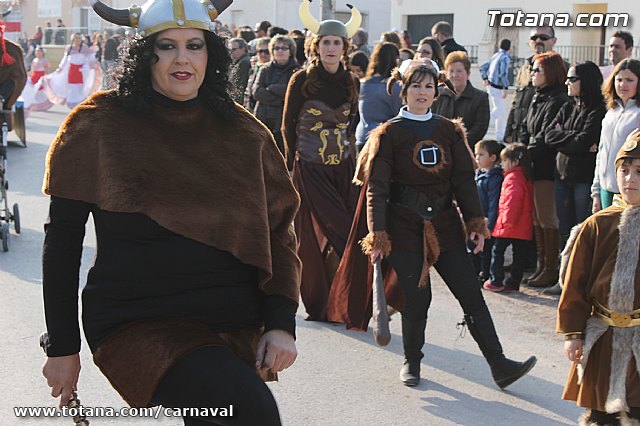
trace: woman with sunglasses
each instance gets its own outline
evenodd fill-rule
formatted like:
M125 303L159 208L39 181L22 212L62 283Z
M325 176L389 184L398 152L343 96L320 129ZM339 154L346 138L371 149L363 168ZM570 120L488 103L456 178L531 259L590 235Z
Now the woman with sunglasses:
M281 130L285 95L290 78L299 68L296 58L296 43L288 37L283 35L275 35L268 44L268 51L272 61L266 63L260 67L252 88L253 97L256 99L255 114L272 132L281 153L285 155L284 141Z
M584 221L591 213L591 184L593 180L596 157L595 148L599 142L603 119L606 112L604 100L601 90L602 76L598 66L590 61L570 67L566 81L567 93L574 101L563 105L559 113L545 133L545 144L557 151L554 178L556 205L560 236L560 247L564 247L568 239L572 227ZM561 290L559 283L545 292L559 294Z
M532 84L535 88L535 93L528 110L527 120L528 148L532 160L534 173L534 222L541 230L541 234L536 239L536 243L541 245L537 249L538 255L544 259L544 267L539 275L528 281L528 285L534 287L549 287L557 282L558 274L559 237L555 198L554 176L557 151L552 146L545 144L545 131L549 128L563 105L569 101L564 84L567 71L561 56L553 51L535 55L531 75Z
M435 38L431 37L425 37L419 41L418 47L415 53L415 59L430 59L434 61L440 69L444 69L444 57L441 45Z

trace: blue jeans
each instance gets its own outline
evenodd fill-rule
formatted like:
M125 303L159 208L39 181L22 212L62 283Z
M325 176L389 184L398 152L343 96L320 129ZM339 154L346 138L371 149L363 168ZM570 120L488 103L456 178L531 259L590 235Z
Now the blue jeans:
M504 238L494 237L494 243L492 251L491 270L491 283L494 285L506 285L513 289L518 289L522 278L526 261L526 253L528 240L523 240L511 238ZM504 253L509 245L512 245L513 254L513 258L511 270L511 277L504 282L505 275L504 270Z
M591 185L588 183L569 183L565 181L556 179L555 184L556 210L559 224L560 242L561 250L567 242L572 227L582 222L591 215L592 201L590 189Z

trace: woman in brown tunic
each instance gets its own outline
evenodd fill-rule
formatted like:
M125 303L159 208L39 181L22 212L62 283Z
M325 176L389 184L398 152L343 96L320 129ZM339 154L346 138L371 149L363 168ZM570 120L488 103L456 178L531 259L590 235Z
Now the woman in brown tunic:
M591 216L584 222L573 247L558 309L557 332L565 334L565 354L573 363L562 399L575 401L580 406L589 409L581 419L581 425L611 425L628 424L629 418L640 422L640 270L639 265L640 237L640 133L637 129L625 142L615 158L616 179L621 194L615 196L613 205Z
M327 321L327 300L333 274L344 251L357 201L358 189L351 181L354 170L354 152L350 141L354 139L354 119L357 113L359 83L343 65L350 47L349 38L360 24L360 14L353 8L353 18L346 24L332 20L318 22L308 13L309 1L305 0L300 7L302 23L316 34L311 45L313 59L310 66L295 73L290 80L285 99L282 128L286 147L289 170L293 170L293 182L301 197L301 207L295 219L295 227L299 242L298 252L303 264L301 294L308 316L308 320Z

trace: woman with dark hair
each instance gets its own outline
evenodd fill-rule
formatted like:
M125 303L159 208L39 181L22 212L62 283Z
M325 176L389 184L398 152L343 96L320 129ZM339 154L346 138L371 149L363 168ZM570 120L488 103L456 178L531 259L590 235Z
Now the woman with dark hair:
M348 59L348 66L350 71L359 79L364 78L369 64L369 59L366 54L360 51L356 51L349 54Z
M598 66L590 61L569 67L566 81L567 93L574 101L564 104L544 135L545 144L557 151L554 178L556 205L560 236L560 247L564 247L568 239L572 227L584 221L591 213L591 184L593 180L596 157L595 149L598 145L602 128L602 123L606 110L601 90L602 76ZM561 289L558 283L546 293L555 291L558 295Z
M327 321L327 301L332 278L345 248L357 202L358 188L351 182L354 170L353 123L357 113L359 82L344 65L349 49L349 39L360 25L361 17L357 9L353 8L351 20L346 24L334 20L318 21L310 14L310 0L304 0L300 8L300 16L305 26L315 33L311 46L311 65L293 74L286 93L282 129L286 146L288 168L292 170L293 182L301 197L301 207L295 219L295 227L299 242L298 252L303 264L301 291L302 299L310 320Z
M400 95L401 87L400 83L395 82L392 87L391 97L387 93L387 82L396 66L399 54L398 49L393 43L379 43L374 49L366 76L361 86L358 108L360 119L356 129L356 146L359 151L363 148L371 131L397 114L403 104Z
M640 61L636 59L624 59L615 67L613 72L604 83L602 89L608 110L602 124L602 131L598 148L594 178L591 188L591 196L593 200L592 209L593 213L610 206L615 194L620 193L617 185L614 165L612 160L630 133L635 129L640 127Z
M67 48L56 71L44 76L43 85L51 102L68 106L71 110L93 93L100 89L102 78L102 73L99 64L96 60L95 53L87 44L80 33L73 33L71 43Z
M425 37L419 41L418 47L416 51L416 59L430 59L434 61L438 66L441 70L445 68L444 63L444 56L442 48L438 40L432 37Z
M400 49L404 47L402 44L400 37L398 33L394 31L389 31L381 34L380 40L380 44L381 43L389 42L395 44L398 49Z
M299 68L296 58L296 46L293 40L283 35L277 35L269 41L268 49L273 60L260 67L251 91L256 101L255 112L256 117L264 123L272 132L281 153L285 155L284 141L281 130L285 96L289 81L294 72Z
M45 342L47 358L43 371L54 397L61 396L60 405L66 405L76 390L80 365L80 331L78 325L78 272L87 217L93 215L98 244L97 255L82 295L84 332L95 363L131 407L210 408L227 406L225 413L238 425L281 425L276 402L263 380L272 380L295 361L295 323L300 269L292 223L299 201L269 130L244 109L233 102L228 92L228 71L231 60L223 39L213 32L212 12L200 0L185 0L186 22L161 20L174 12L169 2L152 0L142 12L137 35L127 49L117 76L118 88L92 96L69 115L49 150L43 190L51 199L43 255L43 289L49 342ZM129 11L116 11L95 0L91 4L102 17L122 26ZM218 423L219 417L185 417L185 426ZM222 12L231 2L213 2L216 13Z
M416 60L407 62L391 76L389 87L396 80L402 83L401 95L405 104L397 116L376 129L358 159L355 180L364 186L360 201L361 208L354 224L347 253L340 266L332 291L331 320L347 323L347 327L366 329L369 321L366 308L370 300L371 285L366 283L367 269L362 263L376 263L383 258L395 271L404 303L402 309L402 336L405 360L399 378L407 386L416 386L419 382L428 311L432 297L429 271L433 265L464 310L464 321L490 366L493 379L500 388L505 388L526 374L537 363L534 356L522 363L505 358L489 311L482 296L475 272L466 251L466 238L474 242L476 253L483 250L484 241L489 234L474 180L475 161L465 140L465 133L460 124L433 113L430 108L437 93L438 72L430 62ZM361 235L358 223L366 222L368 232ZM454 198L466 224L454 204ZM352 311L349 305L358 305ZM363 316L351 315L357 311ZM363 273L349 274L358 270Z

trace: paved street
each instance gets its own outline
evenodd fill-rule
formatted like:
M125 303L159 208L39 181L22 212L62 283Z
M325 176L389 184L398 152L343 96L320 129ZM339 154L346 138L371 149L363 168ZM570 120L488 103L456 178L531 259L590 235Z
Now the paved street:
M392 340L389 346L383 348L376 346L370 333L348 332L341 326L305 321L303 308L298 313L298 361L281 375L280 382L269 385L277 398L284 425L557 425L574 424L581 411L573 404L560 399L569 365L562 353L562 337L554 334L556 299L544 297L529 289L517 295L484 293L508 357L521 360L534 353L540 359L531 374L504 391L499 390L490 377L489 369L469 333L463 339L455 326L462 318L462 311L435 272L433 278L434 297L427 329L427 342L422 367L423 382L416 388L406 388L397 380L402 358L399 316L394 316L391 324ZM70 418L16 419L13 408L17 406L55 406L40 372L44 357L36 342L44 327L41 293L41 250L48 200L40 191L46 151L68 109L56 106L49 112L32 114L27 121L28 148L9 146L10 202L19 202L22 218L22 234L11 233L9 253L0 253L0 316L3 326L0 332L1 362L0 425L72 425ZM124 403L92 363L90 354L85 344L82 354L83 365L79 385L80 398L86 406L124 407ZM92 418L91 425L135 424L140 425L181 425L181 420L169 418L154 419ZM85 246L81 275L83 282L95 251L95 238L89 225Z

